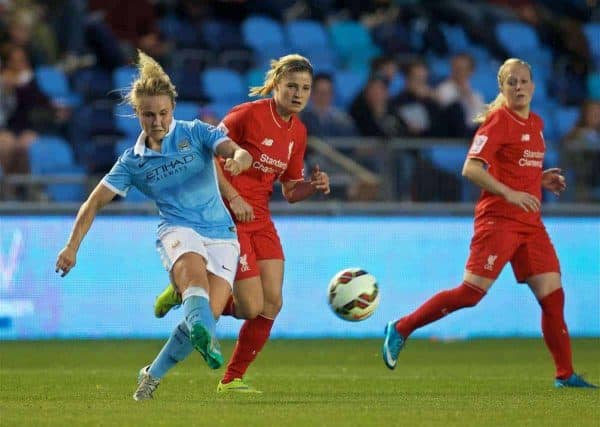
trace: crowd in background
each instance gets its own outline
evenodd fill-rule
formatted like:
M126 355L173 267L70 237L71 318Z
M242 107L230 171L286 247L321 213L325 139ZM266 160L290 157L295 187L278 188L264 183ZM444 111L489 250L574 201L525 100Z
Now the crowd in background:
M115 125L114 112L119 100L114 81L115 73L131 64L139 48L160 61L172 75L182 100L197 106L196 117L215 124L235 101L217 103L201 86L199 76L206 68L227 68L244 77L245 87L262 78L266 59L290 52L264 46L264 52L248 44L241 29L251 16L263 16L283 27L290 22L313 21L328 29L341 22L355 23L366 29L372 49L357 49L344 59L334 51L299 52L312 59L316 71L310 105L301 115L310 135L326 140L341 137L414 138L458 138L468 145L475 128L472 119L498 90L494 85L496 65L523 48L518 38L507 45L492 29L500 22L522 22L533 28L543 48L535 55L524 51L524 58L532 63L536 90L532 107L546 122L547 141L574 184L571 200L591 202L600 200L600 38L595 46L583 29L600 19L599 7L593 1L573 0L564 2L497 0L480 1L438 0L385 0L363 1L309 0L219 1L176 0L0 0L0 175L35 173L30 164L31 145L42 143L42 136L55 135L70 143L75 161L86 175L105 173L115 160L119 141L128 135ZM403 171L393 179L425 182L433 177L443 184L444 200L460 200L459 175L437 169L420 149L403 150L395 160ZM366 156L360 147L342 152L379 174L383 152L371 151ZM57 94L49 87L42 71L49 64L66 76L67 93ZM409 187L396 197L405 200L428 200L429 186ZM25 199L32 196L18 187L1 195L6 199ZM364 75L357 88L354 80L343 80L344 75ZM482 71L493 84L477 84Z

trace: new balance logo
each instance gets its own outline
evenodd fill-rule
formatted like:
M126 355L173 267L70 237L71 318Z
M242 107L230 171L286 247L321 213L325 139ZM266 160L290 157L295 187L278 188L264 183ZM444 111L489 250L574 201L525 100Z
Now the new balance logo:
M261 145L264 145L269 147L273 145L274 141L268 137L261 142Z

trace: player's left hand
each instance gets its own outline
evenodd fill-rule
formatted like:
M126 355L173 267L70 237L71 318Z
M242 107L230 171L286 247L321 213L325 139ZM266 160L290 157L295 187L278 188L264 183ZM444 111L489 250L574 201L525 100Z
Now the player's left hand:
M566 189L566 181L561 168L550 168L543 171L542 176L542 187L558 196Z
M312 170L311 177L311 185L319 191L323 192L325 195L330 193L329 179L328 174L320 170L319 165L315 165Z

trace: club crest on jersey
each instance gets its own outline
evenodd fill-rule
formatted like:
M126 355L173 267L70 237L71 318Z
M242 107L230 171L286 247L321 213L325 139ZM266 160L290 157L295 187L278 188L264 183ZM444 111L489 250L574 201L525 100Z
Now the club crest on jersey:
M480 153L486 143L488 139L489 138L485 135L476 135L473 140L472 145L470 149L470 153L475 154Z
M530 141L530 135L528 134L522 134L521 137L521 142L526 142Z
M270 147L272 146L274 142L273 139L267 138L265 138L261 143L261 145L264 145Z
M189 141L187 139L183 139L177 143L178 151L182 152L186 152L190 150L191 149L191 145Z

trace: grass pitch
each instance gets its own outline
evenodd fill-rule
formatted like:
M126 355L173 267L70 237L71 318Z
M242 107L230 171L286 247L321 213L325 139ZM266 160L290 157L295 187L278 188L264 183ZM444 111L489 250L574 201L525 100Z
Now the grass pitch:
M218 395L214 390L224 370L210 371L197 353L170 372L163 380L152 401L136 402L132 400L138 370L152 359L162 345L162 341L67 341L1 342L0 347L0 426L7 426L238 426L311 426L445 426L600 426L600 390L557 390L552 387L553 365L541 339L481 340L443 343L415 339L410 341L401 355L395 372L384 367L380 353L381 340L274 340L269 343L246 377L251 384L264 391L262 395ZM600 339L577 339L572 341L576 368L596 384L600 383ZM222 347L227 358L234 343L225 340Z

